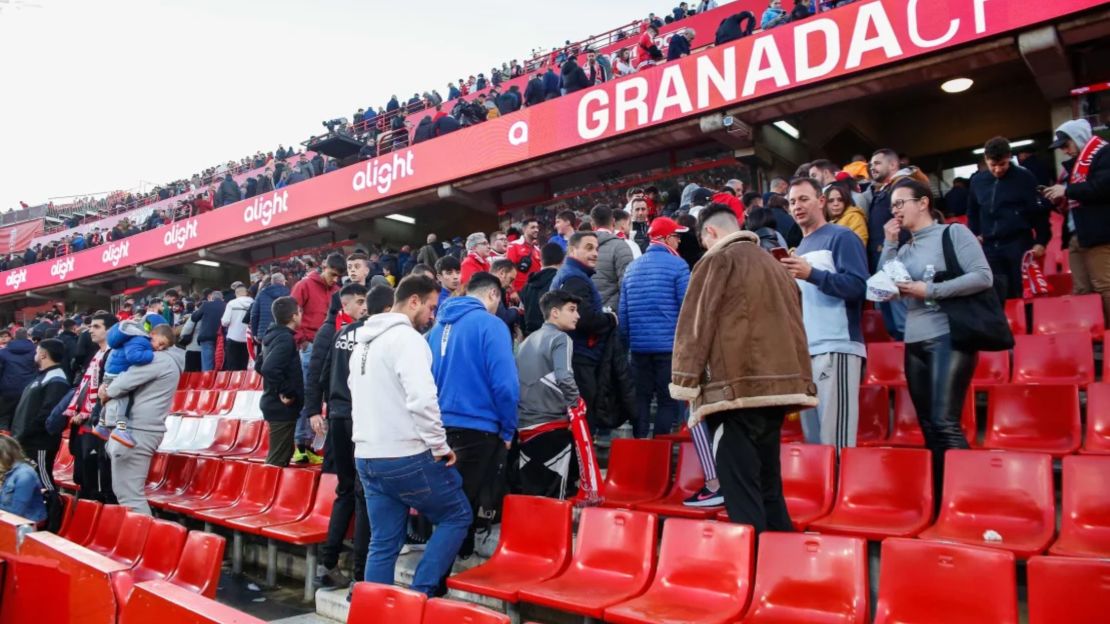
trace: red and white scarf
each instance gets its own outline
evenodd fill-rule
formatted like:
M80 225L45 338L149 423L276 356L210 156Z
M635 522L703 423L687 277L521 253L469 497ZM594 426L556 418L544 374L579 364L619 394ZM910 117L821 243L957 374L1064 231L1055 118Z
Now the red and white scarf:
M1091 140L1087 142L1077 158L1072 170L1068 185L1086 182L1092 162L1097 154L1110 143L1098 136L1092 136ZM1073 200L1069 200L1068 204L1069 210L1077 208L1080 202Z
M681 256L678 252L672 248L662 239L651 239L651 245L656 246L654 245L660 246L668 251L671 255L676 256Z

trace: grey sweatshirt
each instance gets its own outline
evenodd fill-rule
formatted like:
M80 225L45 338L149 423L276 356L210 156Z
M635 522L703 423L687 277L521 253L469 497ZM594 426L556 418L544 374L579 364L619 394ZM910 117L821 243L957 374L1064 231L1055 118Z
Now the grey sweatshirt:
M132 367L120 375L108 386L107 393L112 399L130 393L132 400L130 428L143 431L161 433L165 432L165 417L169 412L184 366L185 352L176 346L164 351L156 352L150 364Z
M575 404L580 397L571 365L574 344L568 335L549 323L544 323L541 328L531 334L521 343L516 356L520 385L520 397L518 405L518 428L523 429L557 420L566 420L567 408Z
M911 240L899 249L896 243L884 241L880 265L896 258L902 261L913 281L922 281L927 265L932 265L937 273L946 270L943 253L942 236L946 228L952 228L951 236L954 250L963 273L960 277L930 285L927 290L929 297L935 300L971 295L992 287L993 277L981 245L973 233L963 225L957 224L948 225L934 224L913 233ZM949 333L948 317L942 310L929 310L921 300L906 298L907 314L905 330L905 343L911 343L933 339Z

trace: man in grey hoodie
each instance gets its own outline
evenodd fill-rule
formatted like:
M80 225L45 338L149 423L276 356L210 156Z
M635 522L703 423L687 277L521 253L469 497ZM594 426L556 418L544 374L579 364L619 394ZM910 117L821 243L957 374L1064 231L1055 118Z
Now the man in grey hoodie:
M612 208L604 205L597 205L591 211L591 223L598 239L598 262L592 279L600 294L603 307L614 311L618 309L620 293L620 284L626 270L635 258L628 244L619 239L614 229L614 220Z
M129 394L132 399L129 430L136 443L133 448L127 448L112 439L106 448L111 460L113 489L120 503L135 512L147 515L152 515L144 493L144 486L153 454L160 444L166 431L165 418L170 409L184 365L184 351L176 346L156 353L150 364L132 367L117 377L109 387L101 386L100 397L102 402ZM160 335L172 343L174 339L172 329L167 323L150 329L152 336Z

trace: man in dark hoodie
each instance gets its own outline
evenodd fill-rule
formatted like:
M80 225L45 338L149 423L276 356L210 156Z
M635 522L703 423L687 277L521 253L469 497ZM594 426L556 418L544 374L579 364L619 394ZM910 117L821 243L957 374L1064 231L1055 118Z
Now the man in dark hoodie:
M272 308L274 322L266 332L263 340L264 356L256 368L263 379L263 392L260 402L261 411L270 428L269 447L266 464L287 467L294 451L294 433L304 400L304 377L294 335L301 322L301 308L292 297L283 297L274 301Z
M562 90L564 94L570 94L586 88L590 85L588 77L575 59L571 58L566 61L562 66Z
M548 100L556 98L561 95L560 86L560 79L552 67L548 67L547 71L543 74L543 80L545 99Z
M542 74L537 72L527 83L524 93L524 106L532 106L540 103L545 100L545 89Z
M58 339L46 339L39 343L35 351L34 360L38 373L23 391L15 412L12 424L12 435L21 445L26 455L37 464L40 481L47 490L54 490L53 473L54 460L61 442L60 430L57 434L50 434L46 428L46 419L71 388L60 363L64 357L64 346Z
M412 142L414 144L426 141L434 137L434 129L432 117L426 114L419 122L415 131L414 132Z
M540 298L550 290L550 285L563 261L565 254L561 246L555 243L549 243L541 249L541 270L529 275L526 283L520 294L521 302L524 308L523 334L526 336L539 329L545 322L544 316L540 308Z
M286 284L286 279L283 273L275 272L270 278L270 284L258 292L251 310L250 319L250 325L252 336L259 340L273 322L272 309L273 302L278 298L290 295L290 291Z
M14 338L7 346L0 350L0 430L11 431L14 413L24 390L36 377L38 370L36 363L35 345L28 337L28 331L22 328L15 331Z
M215 207L221 207L242 200L242 195L238 185L233 180L231 172L227 172L220 184L217 190L214 201Z
M195 338L200 346L202 355L202 371L208 371L216 370L216 344L222 328L222 319L225 309L222 291L214 290L207 294L208 299L191 317L197 327Z

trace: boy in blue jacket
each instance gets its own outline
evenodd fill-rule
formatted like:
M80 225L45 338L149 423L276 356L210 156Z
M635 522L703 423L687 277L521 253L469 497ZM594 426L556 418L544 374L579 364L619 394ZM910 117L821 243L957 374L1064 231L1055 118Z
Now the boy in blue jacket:
M154 352L163 350L172 346L166 338L159 336L151 337L150 330L157 325L166 324L166 320L158 314L150 313L139 319L130 319L113 325L108 331L107 342L110 349L105 367L102 384L105 388L117 377L134 366L149 364L153 359ZM102 406L100 420L93 433L106 442L112 438L127 448L132 448L136 445L133 437L127 430L127 421L130 404L130 397L125 395L112 399ZM107 423L114 423L114 429L109 427Z
M465 296L451 298L438 308L436 324L427 336L433 357L432 371L437 387L439 404L448 444L457 456L456 467L461 477L464 492L476 513L479 492L491 479L499 457L504 458L516 432L519 380L513 352L512 338L505 323L495 315L501 300L501 282L489 272L479 272L470 277ZM473 552L474 530L472 526L459 553L464 558Z

